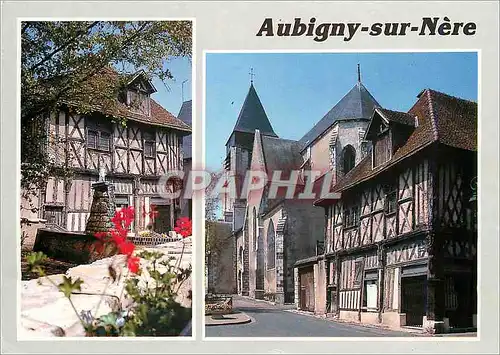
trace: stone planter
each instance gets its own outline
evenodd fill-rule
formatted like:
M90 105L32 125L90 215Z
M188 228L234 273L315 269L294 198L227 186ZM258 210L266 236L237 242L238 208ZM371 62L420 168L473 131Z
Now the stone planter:
M207 300L205 304L205 315L220 315L229 314L233 312L232 303L232 297L218 297L216 298L212 298Z

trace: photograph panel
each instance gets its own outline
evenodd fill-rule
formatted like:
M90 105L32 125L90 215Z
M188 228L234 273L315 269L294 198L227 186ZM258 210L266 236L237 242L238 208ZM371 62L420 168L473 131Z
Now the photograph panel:
M478 52L435 52L283 53L277 52L206 52L206 165L212 176L206 207L205 333L207 338L242 337L417 337L442 334L477 337L477 148Z
M191 336L192 302L192 205L191 200L180 193L184 189L186 173L191 170L192 146L191 90L193 42L193 22L189 20L141 21L43 21L26 19L20 22L21 158L21 257L20 318L18 337L24 339L52 337Z

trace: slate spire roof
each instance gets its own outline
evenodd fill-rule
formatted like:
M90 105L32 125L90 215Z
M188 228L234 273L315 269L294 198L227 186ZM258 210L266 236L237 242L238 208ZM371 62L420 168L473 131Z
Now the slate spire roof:
M242 107L236 123L232 132L254 133L257 128L260 131L262 135L278 137L277 136L273 129L262 104L252 82Z
M380 107L379 103L376 100L362 83L360 79L360 75L358 72L358 81L354 86L309 132L307 132L300 140L303 150L312 143L338 120L357 119L370 119L370 118L375 107Z

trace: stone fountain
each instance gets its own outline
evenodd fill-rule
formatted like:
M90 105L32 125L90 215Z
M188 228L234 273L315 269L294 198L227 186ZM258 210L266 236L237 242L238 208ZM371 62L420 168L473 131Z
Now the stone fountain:
M99 171L99 180L91 185L94 191L90 214L86 226L84 233L61 230L39 229L37 235L33 251L41 251L48 256L58 260L76 263L88 263L112 255L115 251L112 247L106 247L104 251L96 248L98 240L93 236L98 232L106 232L114 226L111 220L115 213L116 207L114 193L114 185L110 182L105 180L105 172L103 168Z
M114 226L110 219L114 216L116 210L116 206L114 192L114 185L110 182L105 180L105 172L104 168L101 168L99 174L99 181L92 184L94 192L89 218L88 218L85 230L85 234L93 236L96 232L106 232Z

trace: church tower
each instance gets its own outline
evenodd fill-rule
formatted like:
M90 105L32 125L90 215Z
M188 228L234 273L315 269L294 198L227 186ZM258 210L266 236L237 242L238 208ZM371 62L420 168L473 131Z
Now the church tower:
M265 136L277 137L268 118L264 108L256 92L252 78L250 87L239 114L238 118L231 134L226 144L226 158L224 162L224 167L225 173L228 179L233 179L236 183L236 197L227 195L222 195L222 208L225 221L233 223L233 230L237 230L243 226L246 200L241 194L246 172L250 167L255 131L257 129Z
M357 73L357 82L327 113L314 127L301 138L302 154L304 161L304 167L313 170L324 172L329 171L333 173L333 184L350 171L371 151L371 144L363 139L374 109L381 106L362 83L359 63ZM328 151L328 157L324 156Z

